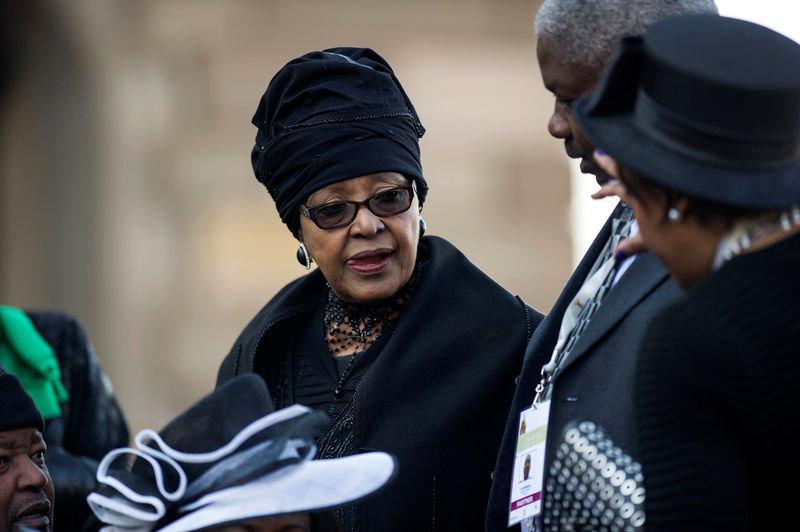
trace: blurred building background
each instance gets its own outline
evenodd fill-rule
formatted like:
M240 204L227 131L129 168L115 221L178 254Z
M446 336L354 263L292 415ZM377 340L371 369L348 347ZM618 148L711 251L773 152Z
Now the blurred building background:
M561 144L548 136L545 126L554 102L539 80L532 21L540 0L87 0L80 2L14 0L0 3L0 302L27 308L57 309L74 314L84 323L134 429L158 427L213 387L218 364L244 325L281 286L305 272L294 259L296 243L279 220L267 192L253 177L248 156L256 131L249 121L270 78L285 62L308 51L343 45L372 47L389 60L429 130L421 142L423 165L431 190L424 212L429 232L450 239L491 276L542 312L548 311L600 222L596 219L573 239L570 224L570 169ZM783 22L793 20L784 11L797 3L781 0L719 0L735 16L748 5ZM573 181L595 187L593 179L574 175Z
M450 239L492 277L544 313L550 308L572 268L569 222L569 169L562 145L549 137L544 126L554 103L540 83L532 23L539 2L511 0L334 0L87 0L83 2L30 0L2 3L2 71L0 92L0 303L27 307L57 309L72 313L83 322L134 429L159 426L213 387L218 364L244 325L281 286L305 272L295 259L296 243L280 221L266 190L254 179L248 158L256 130L249 122L269 79L285 62L308 51L343 45L372 47L388 59L412 99L428 131L421 143L423 165L431 190L424 212L429 232Z

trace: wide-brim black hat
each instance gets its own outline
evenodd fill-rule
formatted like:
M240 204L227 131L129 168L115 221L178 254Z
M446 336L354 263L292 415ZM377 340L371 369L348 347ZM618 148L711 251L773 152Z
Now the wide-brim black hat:
M622 164L648 180L687 195L728 205L761 210L781 208L800 202L800 45L787 37L754 23L713 15L687 15L665 19L651 26L643 36L626 38L595 93L576 102L575 115L580 128L590 140Z

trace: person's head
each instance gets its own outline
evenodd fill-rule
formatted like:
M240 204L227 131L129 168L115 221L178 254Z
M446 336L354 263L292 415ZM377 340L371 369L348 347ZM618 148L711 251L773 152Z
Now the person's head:
M595 174L599 183L605 182L608 178L596 165L592 157L593 147L577 126L572 115L572 106L577 98L594 90L605 68L611 61L620 40L625 36L641 34L652 23L670 16L695 13L718 13L714 0L545 0L536 15L537 56L544 85L555 96L555 109L548 122L548 130L553 137L564 140L566 152L570 158L581 159L581 172Z
M289 62L272 78L252 120L258 131L251 156L256 178L265 185L274 200L282 220L304 247L298 253L316 262L335 294L344 300L355 303L375 302L390 297L410 279L414 269L420 230L420 210L427 194L427 184L422 174L418 141L425 131L412 104L387 62L373 50L362 48L335 48L306 54Z
M651 26L643 36L624 40L618 56L595 94L576 103L575 117L588 138L619 163L620 197L632 207L647 247L663 262L679 285L688 288L720 264L720 239L744 223L764 224L773 218L785 234L800 224L800 210L786 211L800 203L800 70L786 65L800 65L800 44L760 25L725 17L698 15L670 18Z
M46 446L42 437L44 423L30 396L26 393L17 377L7 373L0 367L0 470L0 532L10 532L19 530L24 527L40 531L51 531L53 527L53 512L54 494L53 485L45 461Z
M136 448L115 449L104 457L97 468L97 478L101 487L86 499L101 524L161 532L221 531L257 531L305 532L336 529L336 520L330 509L356 502L376 492L392 479L395 469L395 458L383 452L369 452L337 459L314 459L314 439L328 423L326 414L298 404L274 412L268 390L262 378L254 374L245 374L226 382L173 420L159 432L145 429L135 437Z

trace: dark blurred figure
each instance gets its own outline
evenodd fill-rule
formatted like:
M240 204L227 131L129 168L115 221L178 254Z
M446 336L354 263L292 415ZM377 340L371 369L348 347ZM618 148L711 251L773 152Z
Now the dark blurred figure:
M53 513L54 489L45 461L46 446L42 438L43 420L30 396L26 393L17 377L7 373L0 365L0 461L0 532L35 530L43 532L51 532L53 528Z
M43 434L48 447L48 464L60 501L55 516L61 530L79 530L91 513L84 498L96 487L95 473L98 461L110 450L128 444L129 433L123 414L113 394L110 382L100 367L86 334L77 320L69 315L55 312L24 312L16 308L0 306L0 361L9 372L18 374L24 385L34 399L46 422Z

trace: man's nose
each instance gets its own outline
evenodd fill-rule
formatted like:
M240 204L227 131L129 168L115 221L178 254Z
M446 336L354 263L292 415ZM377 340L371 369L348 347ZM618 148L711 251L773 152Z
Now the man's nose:
M562 106L556 103L554 111L548 122L548 131L554 138L565 139L571 137L571 129L570 122Z
M30 458L22 460L21 469L17 478L17 485L19 490L32 489L30 488L43 489L50 482L50 478L46 468L38 464Z

